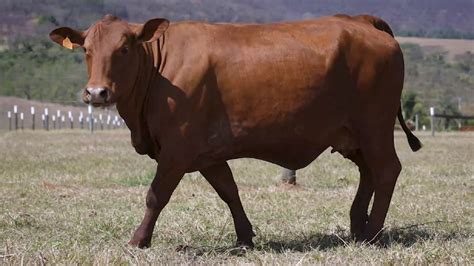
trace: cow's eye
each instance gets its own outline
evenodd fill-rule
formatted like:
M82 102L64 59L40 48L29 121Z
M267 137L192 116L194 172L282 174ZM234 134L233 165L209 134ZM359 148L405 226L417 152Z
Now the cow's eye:
M122 46L121 53L123 54L127 54L129 50L129 47L128 46L124 46L123 48Z

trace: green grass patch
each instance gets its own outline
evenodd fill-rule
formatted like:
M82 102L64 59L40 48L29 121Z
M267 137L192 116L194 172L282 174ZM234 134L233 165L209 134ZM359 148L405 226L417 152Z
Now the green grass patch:
M145 186L149 186L155 176L155 172L150 172L148 173L140 176L134 177L128 177L124 179L119 180L118 184L129 187Z

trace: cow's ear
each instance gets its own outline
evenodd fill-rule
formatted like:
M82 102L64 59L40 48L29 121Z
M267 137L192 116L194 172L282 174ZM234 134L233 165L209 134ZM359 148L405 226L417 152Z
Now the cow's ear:
M49 34L50 39L55 42L64 47L69 49L73 49L78 47L83 46L84 42L85 36L84 32L77 31L73 29L66 27L62 27L54 30Z
M158 19L153 19L149 20L145 23L143 25L138 31L137 34L137 40L141 42L151 42L155 41L162 36L163 33L167 30L169 25L169 21L166 19L160 18L156 18Z

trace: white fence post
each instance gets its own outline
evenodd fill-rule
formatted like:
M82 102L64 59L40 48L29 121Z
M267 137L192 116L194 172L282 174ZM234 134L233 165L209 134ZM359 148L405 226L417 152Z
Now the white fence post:
M100 129L103 130L104 130L103 123L103 118L102 114L99 114Z
M68 117L70 124L70 129L73 129L73 119L72 112L70 111L68 111Z
M94 131L94 123L92 111L92 105L88 105L89 122L89 128L92 134Z
M45 123L45 127L46 131L49 131L49 117L48 108L45 108L44 110L44 114L45 120L44 118Z
M14 105L14 109L13 110L15 118L15 130L18 130L18 106L16 105Z
M61 129L62 128L61 121L61 111L59 110L58 109L56 114L58 129Z
M11 111L8 111L7 114L9 122L9 131L13 130L12 129L12 118Z
M430 107L431 124L431 135L434 136L435 136L435 109L434 107Z
M416 114L415 117L415 131L419 131L419 114Z
M79 117L80 129L84 129L84 118L83 113L81 110Z
M20 113L21 127L20 125L22 131L23 129L24 131L24 113L22 112Z
M33 106L31 106L32 123L32 129L34 132L35 128L35 107Z

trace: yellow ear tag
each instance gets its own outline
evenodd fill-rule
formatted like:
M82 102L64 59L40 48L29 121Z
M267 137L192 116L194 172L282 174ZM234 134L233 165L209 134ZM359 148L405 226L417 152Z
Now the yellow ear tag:
M65 39L64 38L62 44L63 46L64 47L71 50L73 49L73 44L67 36Z

